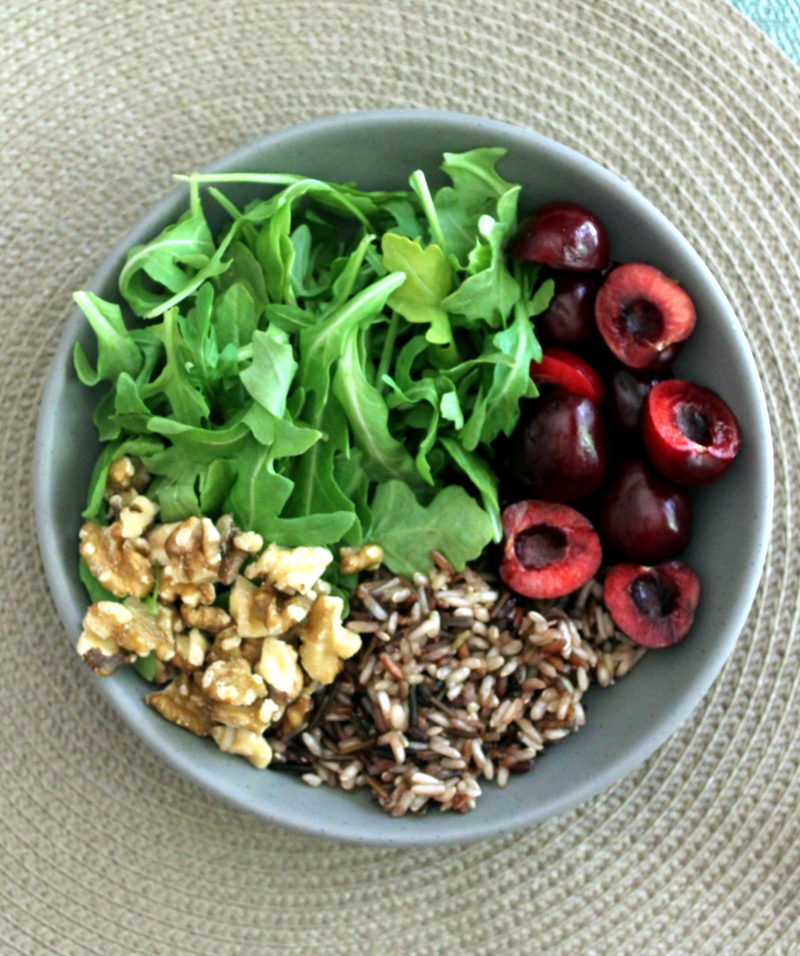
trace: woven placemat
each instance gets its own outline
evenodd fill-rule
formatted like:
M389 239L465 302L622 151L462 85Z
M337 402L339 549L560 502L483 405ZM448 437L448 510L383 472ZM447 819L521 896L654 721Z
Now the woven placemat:
M6 2L0 40L2 341L0 353L0 499L6 536L1 559L4 604L0 737L0 952L29 954L226 953L504 952L605 954L791 953L800 951L798 765L800 757L798 491L800 276L798 269L800 74L783 55L723 0L312 0L85 1ZM744 324L765 384L774 429L777 483L773 547L750 622L726 668L696 714L636 773L578 810L527 832L464 847L403 851L346 847L302 837L233 811L174 774L142 746L91 687L76 656L69 652L43 577L33 532L31 446L42 381L70 307L70 291L85 283L113 243L170 184L170 173L196 167L263 132L323 114L384 106L428 106L481 114L534 128L585 152L630 180L687 235L718 276Z

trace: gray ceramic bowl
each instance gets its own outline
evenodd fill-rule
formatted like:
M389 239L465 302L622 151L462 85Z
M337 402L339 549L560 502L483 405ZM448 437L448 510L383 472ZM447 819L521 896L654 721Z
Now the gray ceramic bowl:
M678 231L629 185L580 154L527 130L475 117L427 111L387 110L326 118L271 134L207 167L215 171L290 171L335 180L356 181L365 188L403 188L412 169L436 170L442 153L495 144L510 150L500 169L507 178L524 184L522 209L556 198L568 198L592 208L609 227L615 259L649 261L680 281L695 300L699 316L697 331L679 361L678 372L720 392L733 407L744 434L742 451L733 468L719 482L699 493L695 531L687 559L698 571L704 588L698 617L689 638L670 650L649 653L631 674L611 689L590 691L586 699L587 725L538 759L533 774L513 778L504 791L489 784L475 811L465 815L432 813L421 819L387 819L366 795L311 788L286 775L253 770L245 761L222 755L210 741L196 738L161 719L141 702L146 686L130 669L109 679L91 678L136 733L177 770L238 807L305 832L350 841L391 845L417 845L471 840L536 823L577 806L637 767L690 715L722 667L742 629L756 589L766 549L771 507L772 479L769 427L762 389L742 330L710 271ZM90 419L97 396L80 385L72 370L71 351L76 339L91 349L89 326L77 313L69 321L46 383L36 439L36 505L41 549L50 586L70 641L76 641L87 600L77 574L77 534L90 471L97 447ZM186 188L178 187L163 199L122 239L103 264L89 287L103 297L116 298L116 279L127 247L148 240L184 209ZM253 195L239 186L233 199ZM94 705L87 683L87 708Z

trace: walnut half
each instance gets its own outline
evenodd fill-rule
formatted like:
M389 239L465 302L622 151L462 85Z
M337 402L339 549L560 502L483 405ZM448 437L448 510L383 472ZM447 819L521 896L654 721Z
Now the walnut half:
M79 551L93 577L116 597L128 597L143 598L153 590L154 579L149 557L143 552L144 544L123 538L121 523L117 521L106 527L89 521L81 527Z

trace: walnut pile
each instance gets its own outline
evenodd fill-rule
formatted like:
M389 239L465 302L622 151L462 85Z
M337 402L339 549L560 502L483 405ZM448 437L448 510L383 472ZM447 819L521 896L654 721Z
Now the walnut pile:
M265 546L260 534L236 528L230 514L215 521L196 515L179 522L157 523L158 505L146 496L150 477L140 460L125 456L109 465L105 494L109 509L109 525L88 522L81 527L79 551L93 577L119 600L98 601L87 608L76 650L96 675L109 676L119 667L147 657L155 667L153 682L162 686L144 698L162 717L200 736L211 736L222 752L242 755L256 768L268 767L273 755L265 731L300 730L311 707L312 693L335 680L345 661L362 646L359 635L342 624L343 604L321 577L334 559L328 548ZM340 567L345 574L381 563L383 552L377 544L341 551Z

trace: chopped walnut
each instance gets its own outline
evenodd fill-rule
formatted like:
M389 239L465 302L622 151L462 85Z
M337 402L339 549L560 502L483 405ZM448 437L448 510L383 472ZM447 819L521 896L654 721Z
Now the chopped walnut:
M84 624L76 646L76 651L93 672L99 676L110 676L118 667L131 662L133 656L124 652L117 642L113 635L113 630L102 627L102 621L99 629L101 633L96 633L87 627L87 620L90 612L86 613Z
M122 649L142 658L153 651L160 660L169 661L174 655L174 642L171 632L163 627L161 616L153 616L144 605L134 599L127 599L124 604L111 601L102 601L89 606L83 621L83 630L76 649L82 654L93 648L110 657Z
M302 727L311 708L312 702L311 697L308 693L300 695L297 699L287 706L281 722L278 727L279 734L285 735L294 733Z
M209 712L212 722L229 726L242 727L256 733L261 734L283 715L283 707L268 697L247 706L243 706L214 701L209 701Z
M264 638L260 659L253 670L264 679L271 697L276 701L285 704L295 700L303 690L303 675L298 663L298 654L295 648L286 642L274 637Z
M272 544L244 572L249 579L263 577L278 590L290 594L296 593L305 594L311 591L334 558L328 549L320 547L300 547L288 549Z
M119 519L122 538L133 539L141 538L152 524L159 510L159 506L144 495L138 494L120 510Z
M233 536L232 542L235 548L247 554L257 554L263 547L263 538L259 533L252 532L241 532Z
M343 660L353 656L361 647L360 635L342 625L343 603L341 598L321 594L314 603L307 617L299 629L299 633L301 641L300 656L303 667L309 676L323 684L330 684L342 669Z
M258 637L277 636L285 633L304 619L311 608L311 600L302 594L289 597L278 596L270 587L258 587L240 575L236 580L230 593L230 611L234 619L239 634L248 637Z
M178 526L178 522L167 523L159 524L152 528L146 536L146 540L150 551L150 556L153 563L163 566L167 564L168 558L165 547L168 539L172 533Z
M239 635L235 626L231 626L219 632L215 637L206 657L206 663L213 663L219 660L227 661L229 660L244 659L253 666L260 659L261 649L261 639L243 638Z
M160 583L160 593L164 600L170 601L180 597L184 603L193 606L212 603L216 593L214 587L221 559L221 536L210 519L194 516L176 524L163 543L163 551L166 557ZM154 562L162 557L161 547L163 531L155 529L158 534L148 538Z
M384 559L384 550L379 544L369 543L356 547L343 547L339 549L339 570L344 574L350 574L378 568Z
M246 757L255 768L262 769L269 765L272 758L272 751L266 740L258 734L246 729L226 726L217 726L212 728L211 733L221 752L236 754Z
M112 525L105 527L93 522L88 522L81 526L79 551L93 577L115 596L143 598L153 590L154 579L149 557L142 553L140 542L127 540L122 536L120 522L116 521Z
M175 641L175 654L172 662L180 671L191 672L195 671L203 666L210 643L207 637L197 628L192 628L188 634L176 636Z
M146 695L145 701L167 720L189 730L199 736L208 736L211 731L211 723L208 712L208 702L189 674L181 674L163 689Z
M105 496L109 499L112 495L131 490L140 492L146 489L150 481L150 475L140 459L132 456L123 456L110 464L108 469L105 490Z
M183 621L187 626L201 629L215 635L232 624L232 617L222 608L205 605L197 607L191 607L182 603L180 610L180 615Z
M262 677L252 672L250 664L242 658L234 660L214 662L204 671L201 680L201 687L212 700L244 706L248 706L266 695L266 689Z

